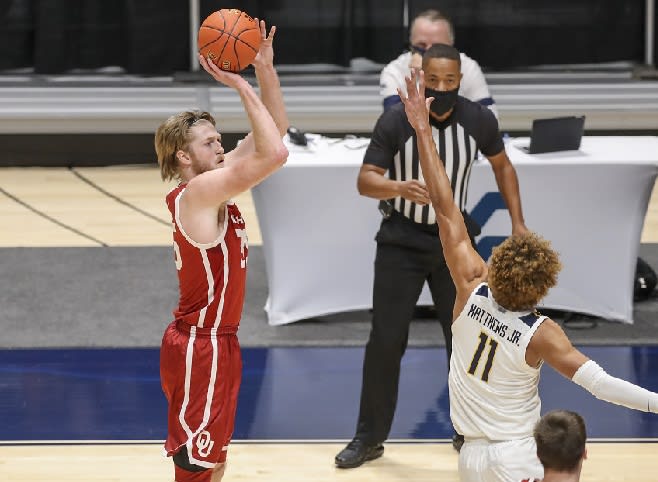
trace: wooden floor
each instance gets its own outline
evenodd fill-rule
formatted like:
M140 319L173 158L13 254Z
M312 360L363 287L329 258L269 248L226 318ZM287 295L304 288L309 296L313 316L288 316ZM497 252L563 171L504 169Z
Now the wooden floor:
M96 168L0 168L0 216L6 226L14 226L18 229L3 229L0 233L0 247L87 246L163 246L171 244L171 229L170 217L163 198L175 183L162 183L157 167L131 166L113 166ZM248 191L235 199L246 221L248 238L251 244L258 245L262 243L251 195Z
M111 246L165 246L171 243L170 217L164 203L164 196L174 184L161 182L157 167L131 166L114 166L95 168L0 168L0 217L6 225L17 228L0 230L0 247L81 246L96 246L104 244ZM259 246L262 242L251 194L247 192L235 199L245 218L250 244ZM642 234L642 243L658 243L658 193L654 187ZM95 187L82 179L90 181Z
M234 443L229 450L229 461L224 481L275 482L366 482L370 481L385 482L448 482L457 481L457 455L449 444L411 443L388 443L383 458L368 463L358 469L344 470L336 469L333 464L333 456L342 448L342 444L327 443L283 444ZM3 481L98 482L160 482L173 480L173 469L171 461L161 456L161 445L146 444L142 445L80 445L0 446L0 471ZM658 443L588 443L588 458L585 462L581 481L623 481L646 482L658 480L656 472L656 457L658 453Z

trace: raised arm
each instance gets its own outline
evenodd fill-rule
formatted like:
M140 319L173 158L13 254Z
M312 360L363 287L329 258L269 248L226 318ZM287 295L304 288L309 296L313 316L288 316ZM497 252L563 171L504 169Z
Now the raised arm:
M226 155L223 168L210 170L197 176L189 182L186 197L193 208L217 208L221 203L254 186L277 169L285 162L288 152L283 143L279 130L270 113L254 90L244 78L238 74L223 71L200 55L200 63L217 81L235 89L240 97L251 126L252 147L248 149L234 150Z
M261 42L259 50L253 63L260 92L260 98L272 117L278 129L280 137L284 136L289 126L289 122L278 75L273 63L274 55L273 46L273 42L276 31L276 26L272 26L268 36L265 21L256 19L259 23L261 35ZM231 156L240 157L247 155L255 148L254 143L253 135L249 134L232 152ZM231 162L230 156L228 161Z
M272 26L268 36L266 33L266 25L264 20L259 21L262 39L259 51L253 63L255 70L257 80L260 87L261 100L268 109L277 126L282 137L285 135L289 126L289 122L278 75L273 63L274 56L273 49L273 42L276 31L276 26Z
M461 212L454 202L451 185L433 139L429 119L429 108L432 98L425 99L424 71L414 71L406 79L407 97L400 90L399 95L404 104L408 119L416 133L420 164L431 202L436 214L443 252L459 297L461 292L470 292L475 285L486 278L487 269L486 264L472 246Z
M658 413L658 394L645 389L622 379L611 376L595 362L587 357L572 345L565 333L558 324L548 318L540 325L528 346L526 353L526 360L530 366L537 366L539 362L543 360L564 376L587 390L597 398L611 403L646 412Z

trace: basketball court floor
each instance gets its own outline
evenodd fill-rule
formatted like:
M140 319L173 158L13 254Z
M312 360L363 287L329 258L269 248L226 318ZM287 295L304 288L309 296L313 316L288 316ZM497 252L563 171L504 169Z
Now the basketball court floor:
M383 457L354 470L334 469L333 456L353 434L358 405L363 347L329 347L295 347L243 348L243 380L234 435L225 481L419 481L457 481L457 456L449 442L451 434L448 406L444 348L410 348L403 360L399 402L391 437ZM158 347L95 349L82 347L73 349L0 349L0 479L11 481L172 481L172 463L161 455L161 444L166 432L166 404L159 385ZM0 232L0 247L168 246L171 230L163 198L169 186L160 182L156 167L124 166L104 168L0 168L0 215L6 228ZM658 417L601 402L545 366L541 378L542 410L562 408L579 411L586 419L590 441L582 481L658 480L655 468L658 452ZM581 349L614 375L658 392L658 345L585 346ZM248 222L250 243L260 244L257 221L249 193L237 200ZM651 200L642 240L648 243L658 242L658 199ZM11 273L5 273L4 283L11 283ZM37 326L42 320L24 320ZM3 257L12 251L1 249Z

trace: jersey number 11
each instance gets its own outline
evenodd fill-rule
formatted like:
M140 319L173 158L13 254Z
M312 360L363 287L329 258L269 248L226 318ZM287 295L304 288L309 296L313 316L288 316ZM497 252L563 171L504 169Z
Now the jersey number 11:
M493 361L498 344L498 342L493 339L491 339L482 331L479 336L479 343L474 355L470 366L468 372L470 375L474 375L486 346L487 341L489 341L489 350L487 358L481 378L484 382L488 382L489 373L492 367Z

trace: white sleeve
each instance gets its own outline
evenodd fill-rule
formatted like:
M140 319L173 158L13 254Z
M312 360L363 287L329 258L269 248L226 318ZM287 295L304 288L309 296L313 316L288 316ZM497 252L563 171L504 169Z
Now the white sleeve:
M398 95L397 90L398 86L406 94L405 76L408 76L410 72L409 65L411 58L411 53L405 53L385 66L380 75L380 94L383 99L391 96Z
M477 61L469 57L465 54L461 53L461 68L463 76L461 82L459 94L468 99L474 102L481 103L485 105L493 112L497 119L499 118L497 108L494 100L491 94L485 77Z
M587 360L576 372L572 378L573 382L583 387L591 393L597 398L611 403L646 412L658 413L658 394L647 390L624 380L610 376L597 363L592 360Z

